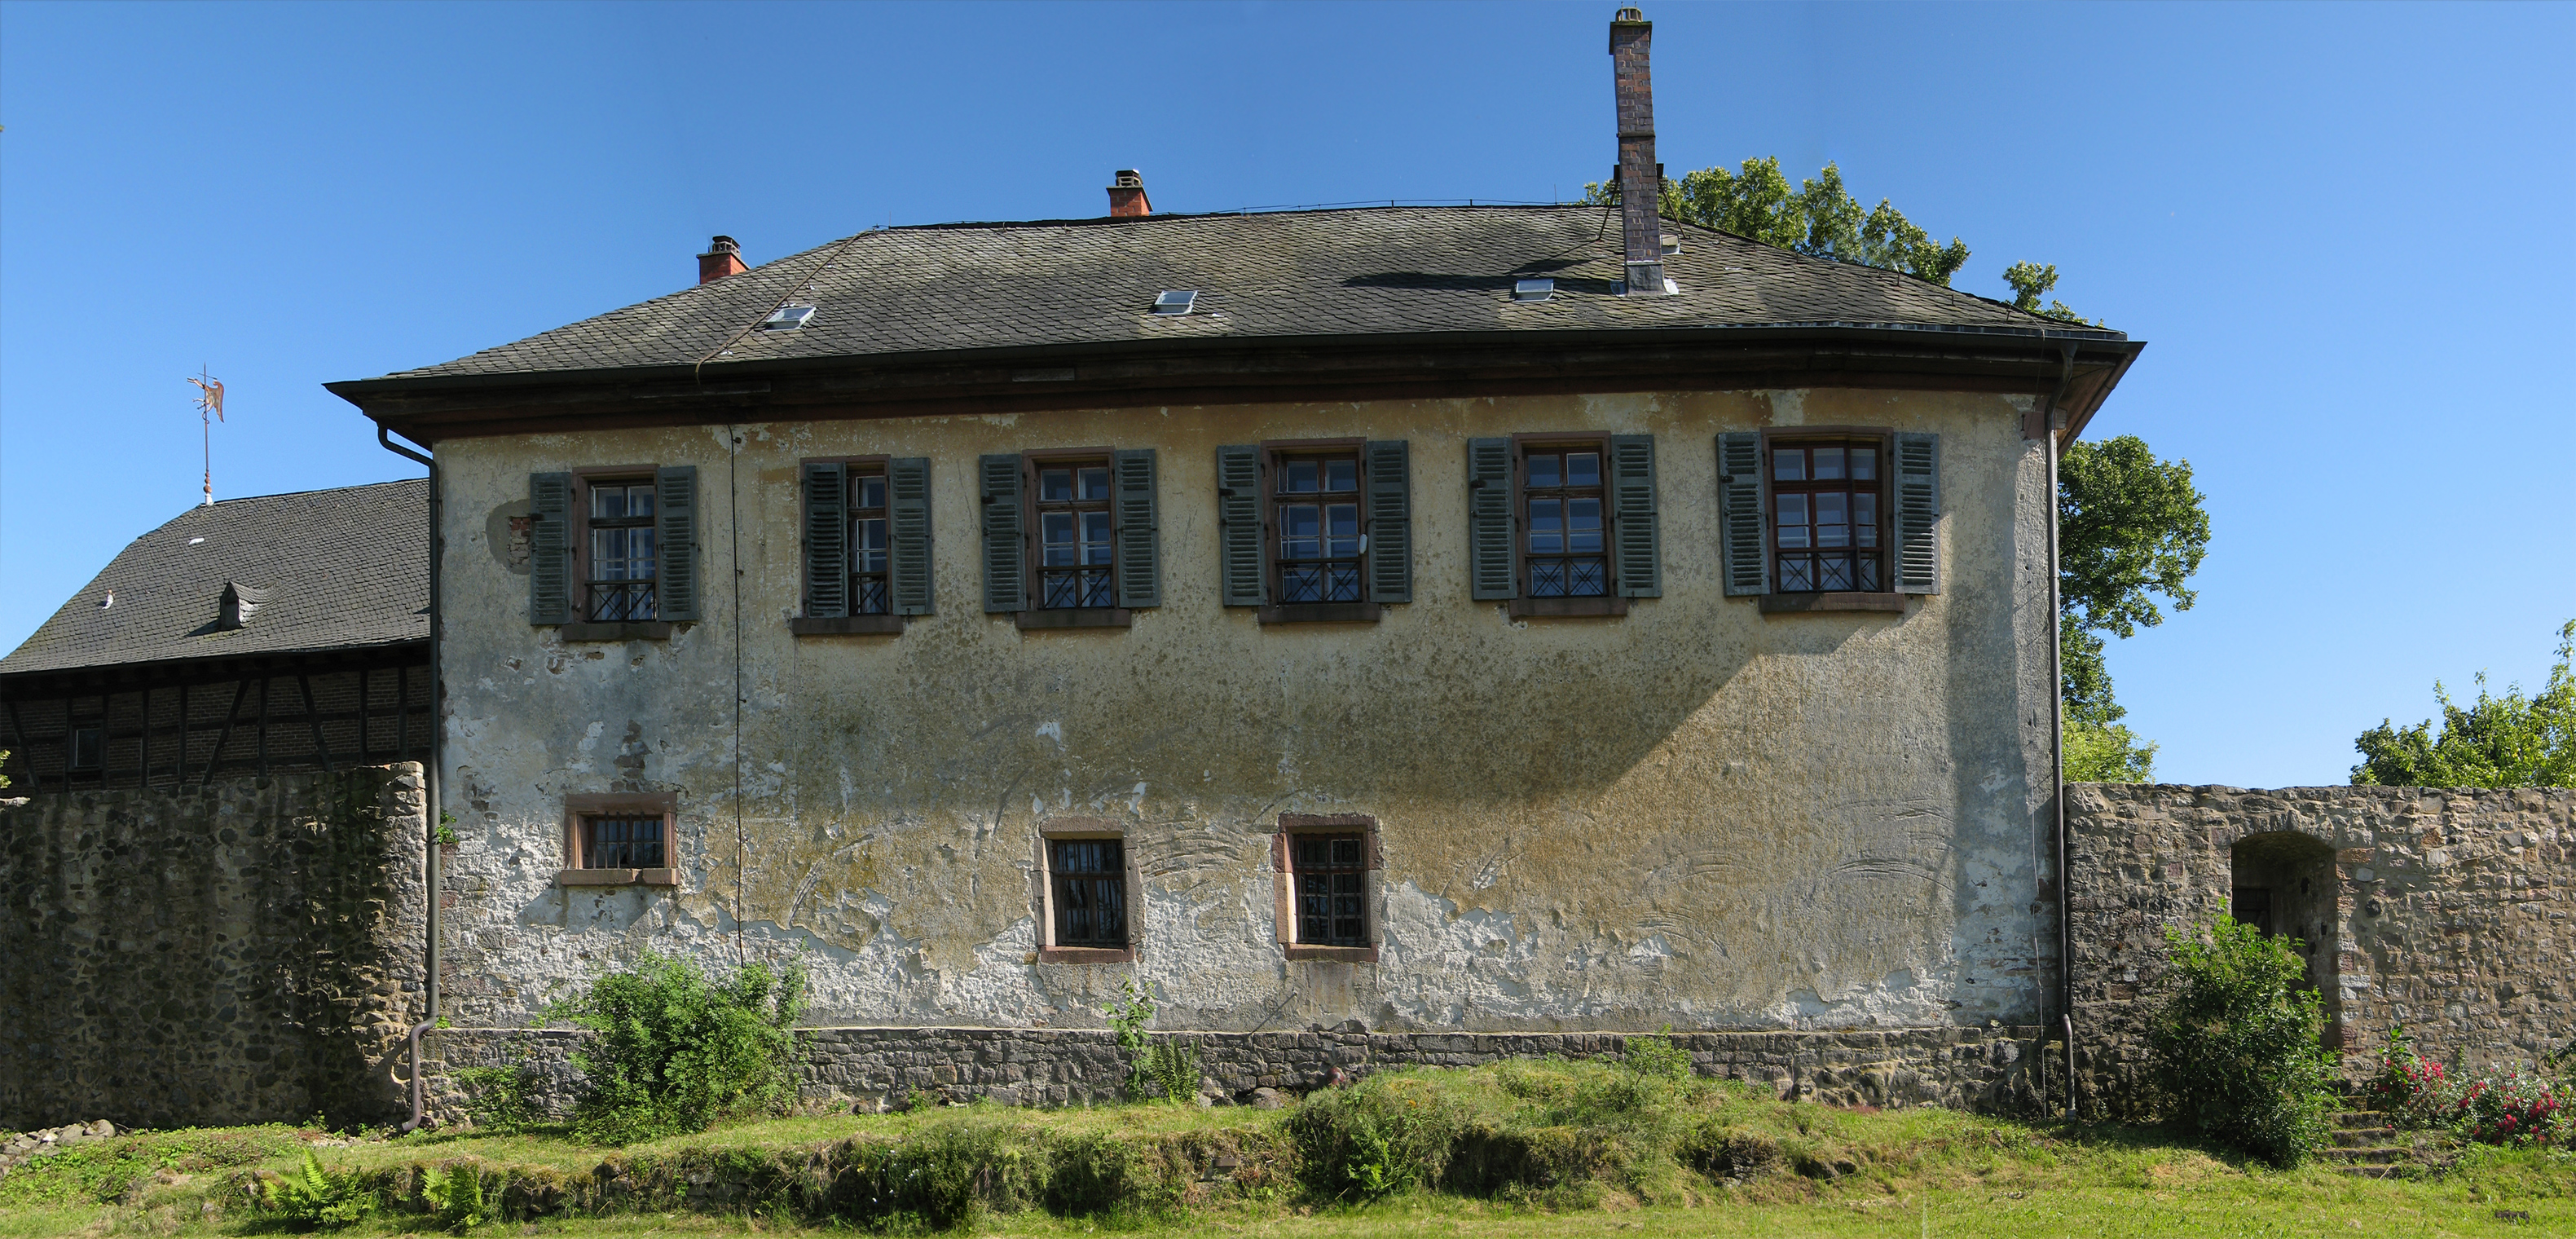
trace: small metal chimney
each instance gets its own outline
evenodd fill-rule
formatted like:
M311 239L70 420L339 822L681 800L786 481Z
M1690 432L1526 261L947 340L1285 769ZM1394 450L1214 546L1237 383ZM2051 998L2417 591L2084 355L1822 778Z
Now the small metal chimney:
M1142 217L1152 214L1150 202L1146 194L1139 170L1116 170L1113 183L1108 189L1111 217Z
M1666 292L1659 214L1661 171L1656 159L1649 61L1651 26L1636 7L1619 9L1610 26L1609 51L1613 57L1618 151L1617 185L1620 193L1627 295L1661 296Z
M740 257L738 243L732 237L719 235L712 238L709 252L699 255L699 283L703 285L749 269Z

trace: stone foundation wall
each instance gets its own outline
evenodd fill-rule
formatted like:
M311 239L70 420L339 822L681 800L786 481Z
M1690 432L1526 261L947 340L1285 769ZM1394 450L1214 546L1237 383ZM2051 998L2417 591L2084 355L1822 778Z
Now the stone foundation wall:
M405 1032L422 1007L425 817L419 765L409 763L320 774L244 778L181 789L82 791L0 802L0 1131L105 1117L121 1128L301 1121L320 1111L336 1123L379 1121L409 1113L400 1071Z
M2078 1080L2088 1108L2130 1114L2146 1106L2147 1025L2160 1000L2168 959L2161 931L2228 914L2234 887L2262 882L2289 885L2276 902L2277 928L2304 939L2335 1037L2348 1049L2347 1075L2366 1075L2369 1052L2402 1020L2422 1052L2478 1072L2522 1067L2576 1037L2576 790L2325 787L2256 791L2222 787L2081 784L2068 788L2070 899Z
M1806 1033L1762 1032L1673 1034L1702 1075L1759 1083L1779 1096L1843 1105L1933 1105L1990 1112L2037 1112L2050 1063L2063 1061L2034 1027L1936 1028ZM809 1028L800 1092L810 1108L876 1110L902 1106L916 1089L948 1102L983 1099L1014 1106L1060 1106L1121 1100L1127 1070L1110 1032L1090 1030L873 1027ZM1624 1052L1627 1037L1612 1033L1516 1034L1374 1033L1345 1029L1268 1033L1182 1033L1202 1054L1203 1093L1220 1102L1253 1103L1261 1089L1295 1093L1393 1066L1474 1066L1512 1058L1613 1056ZM568 1061L582 1034L560 1029L441 1029L427 1036L434 1078L464 1067L523 1065L535 1080L535 1099L559 1115L578 1093L579 1077ZM440 1078L435 1109L444 1122L462 1118L462 1095L450 1080Z

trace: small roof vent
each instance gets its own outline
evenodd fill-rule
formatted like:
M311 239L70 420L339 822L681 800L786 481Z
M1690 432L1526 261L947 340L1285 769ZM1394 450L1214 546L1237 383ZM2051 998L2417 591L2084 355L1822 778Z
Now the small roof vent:
M806 327L817 311L815 306L802 303L789 303L778 308L760 323L760 328L765 331L796 330Z
M1555 287L1553 278L1530 278L1515 280L1512 291L1512 300L1522 302L1536 302L1552 300Z
M216 627L223 630L238 630L246 627L257 610L269 600L269 591L228 581L221 592Z
M1158 295L1150 313L1168 316L1186 315L1192 312L1198 291L1193 290L1165 290Z

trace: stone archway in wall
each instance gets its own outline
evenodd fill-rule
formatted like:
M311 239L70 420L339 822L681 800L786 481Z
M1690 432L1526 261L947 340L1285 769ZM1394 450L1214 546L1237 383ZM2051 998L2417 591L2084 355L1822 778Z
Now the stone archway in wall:
M2295 830L2246 835L2231 846L2231 915L2268 933L2292 936L2306 962L2306 980L2323 998L2329 1046L2338 1043L2341 1025L2338 976L2343 918L2333 847L2328 842Z

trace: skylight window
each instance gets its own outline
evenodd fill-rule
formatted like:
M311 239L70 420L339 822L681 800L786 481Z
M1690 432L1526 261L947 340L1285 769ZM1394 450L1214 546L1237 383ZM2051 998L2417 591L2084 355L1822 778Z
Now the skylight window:
M1194 290L1178 291L1168 290L1160 293L1156 299L1151 312L1157 315L1185 315L1191 313L1198 293Z
M796 330L807 326L816 312L816 307L809 304L791 303L780 307L760 324L761 330Z
M1554 290L1554 282L1552 278L1517 279L1513 286L1512 296L1514 301L1552 301Z

